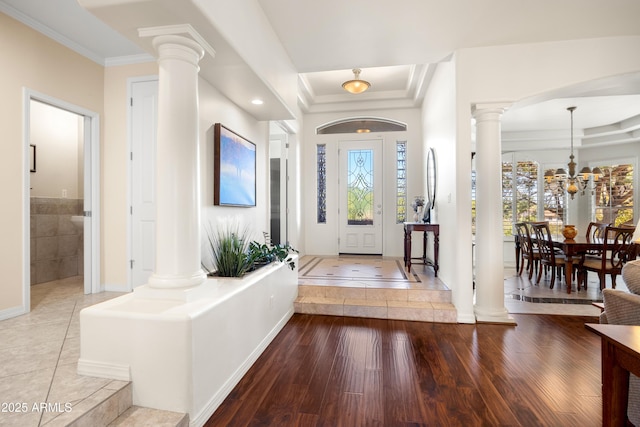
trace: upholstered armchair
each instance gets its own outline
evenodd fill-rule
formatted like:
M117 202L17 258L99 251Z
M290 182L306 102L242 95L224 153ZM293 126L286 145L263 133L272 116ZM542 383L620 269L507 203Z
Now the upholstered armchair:
M628 325L640 325L640 259L626 263L622 270L622 278L630 292L612 289L605 289L602 291L604 303L604 310L600 316L600 323ZM630 375L628 416L630 422L637 426L640 426L640 378Z

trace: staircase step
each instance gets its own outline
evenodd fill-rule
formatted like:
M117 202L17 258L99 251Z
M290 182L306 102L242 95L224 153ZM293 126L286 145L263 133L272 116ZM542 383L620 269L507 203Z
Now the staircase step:
M375 318L386 319L446 323L457 323L457 312L453 304L445 302L411 301L383 300L336 298L332 298L312 296L299 296L294 303L295 313Z
M62 413L49 421L44 416L42 425L48 427L54 427L71 426L75 427L84 426L107 426L132 406L132 386L130 382L113 380L107 385L81 401L74 404L71 411Z
M398 301L415 301L445 303L451 303L451 291L448 289L420 289L414 288L410 289L394 288L354 287L326 286L321 285L298 285L298 296L307 297L318 297L325 298L371 300Z
M116 426L121 427L153 426L154 427L189 427L189 418L188 414L167 411L141 407L136 406L132 406L108 426L112 427Z
M71 411L62 413L52 419L43 418L42 426L51 427L61 427L65 426L78 427L88 426L93 427L116 426L141 426L145 425L157 427L189 427L189 415L153 409L132 406L132 382L113 380L107 385L81 401L74 404Z

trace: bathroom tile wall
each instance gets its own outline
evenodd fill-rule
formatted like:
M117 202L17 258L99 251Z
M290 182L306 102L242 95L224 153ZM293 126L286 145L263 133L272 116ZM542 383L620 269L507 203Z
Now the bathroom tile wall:
M83 274L83 240L82 231L75 227L71 221L71 215L81 215L83 210L83 199L70 199L34 197L30 199L31 213L30 221L31 241L31 285L52 281Z

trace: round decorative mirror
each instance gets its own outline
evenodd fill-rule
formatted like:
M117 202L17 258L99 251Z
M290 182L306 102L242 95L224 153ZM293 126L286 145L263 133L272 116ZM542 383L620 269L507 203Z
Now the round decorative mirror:
M435 203L437 182L436 163L435 154L434 148L430 148L428 154L427 158L426 173L426 177L427 197L428 201L425 208L432 209L435 207Z

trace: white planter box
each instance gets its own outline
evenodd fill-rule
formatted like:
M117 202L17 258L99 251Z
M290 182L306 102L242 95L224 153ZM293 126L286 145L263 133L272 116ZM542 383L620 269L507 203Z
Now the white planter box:
M253 272L240 279L212 278L199 287L183 290L159 290L143 286L129 294L83 309L80 315L81 337L81 352L78 368L78 374L132 381L134 405L190 414L191 425L198 426L203 425L293 314L293 303L297 296L297 268L293 271L281 263L275 263Z

